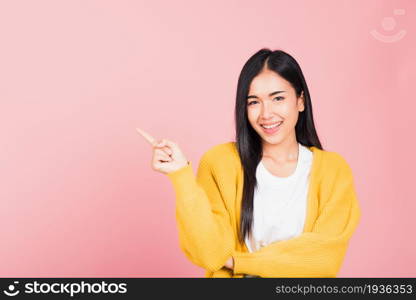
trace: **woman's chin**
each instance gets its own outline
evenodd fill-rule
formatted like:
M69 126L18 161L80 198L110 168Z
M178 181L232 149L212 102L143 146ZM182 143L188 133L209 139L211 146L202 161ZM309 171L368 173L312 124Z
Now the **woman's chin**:
M262 138L264 142L269 144L276 145L281 143L282 142L282 138L280 137L265 137L263 136Z

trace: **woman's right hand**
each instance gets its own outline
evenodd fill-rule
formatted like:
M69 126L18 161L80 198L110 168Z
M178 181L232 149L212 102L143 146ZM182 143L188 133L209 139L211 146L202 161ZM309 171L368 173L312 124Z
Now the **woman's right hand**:
M153 170L166 174L173 172L180 169L185 166L188 165L188 161L183 153L177 144L169 140L165 139L157 140L147 133L141 129L137 128L136 129L140 135L141 134L153 147L153 155L151 165Z

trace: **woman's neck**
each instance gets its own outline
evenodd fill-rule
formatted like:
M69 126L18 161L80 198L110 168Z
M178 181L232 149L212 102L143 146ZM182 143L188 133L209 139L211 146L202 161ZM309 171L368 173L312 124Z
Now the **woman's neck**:
M277 163L283 163L297 161L298 157L299 150L299 144L296 139L287 139L281 143L277 144L271 144L263 141L263 156L271 159Z

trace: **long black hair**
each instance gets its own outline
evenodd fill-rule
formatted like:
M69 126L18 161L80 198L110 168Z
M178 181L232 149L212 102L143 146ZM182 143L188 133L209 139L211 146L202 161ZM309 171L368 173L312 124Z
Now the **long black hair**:
M263 48L250 57L243 67L238 80L235 110L236 145L244 172L244 183L241 208L240 230L238 238L240 243L244 243L246 235L251 233L253 217L253 201L254 191L257 185L256 176L256 168L262 158L263 151L261 138L253 128L249 122L247 115L247 98L251 82L254 77L258 75L264 67L275 72L289 82L295 90L297 97L304 93L304 110L300 112L295 128L297 141L301 144L308 147L313 146L319 149L323 150L316 131L313 119L311 99L308 88L301 69L299 65L293 57L287 53L281 50L272 51L266 48Z

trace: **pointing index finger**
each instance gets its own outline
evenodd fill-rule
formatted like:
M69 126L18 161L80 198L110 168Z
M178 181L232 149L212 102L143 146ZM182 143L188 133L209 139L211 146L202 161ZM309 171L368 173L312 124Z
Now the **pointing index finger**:
M156 144L156 140L149 134L141 129L137 128L136 129L138 132L139 133L153 146Z

